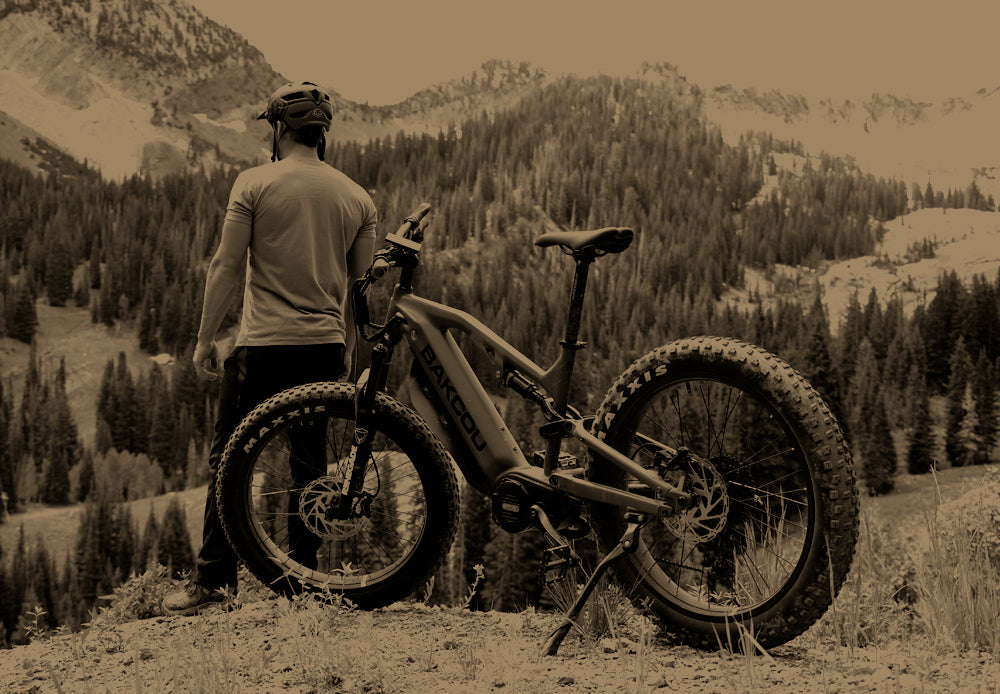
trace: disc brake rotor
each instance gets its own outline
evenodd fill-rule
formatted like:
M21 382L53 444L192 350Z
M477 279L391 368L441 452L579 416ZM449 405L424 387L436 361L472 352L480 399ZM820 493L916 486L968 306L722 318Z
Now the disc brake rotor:
M308 529L315 535L323 539L342 541L357 535L361 530L363 518L357 517L344 520L331 518L328 512L340 500L340 483L330 476L323 476L309 483L300 493L299 500L298 515Z
M661 520L668 531L679 539L699 543L708 541L716 537L725 527L729 509L729 498L726 482L717 468L709 461L697 456L686 450L682 450L672 459L661 464L661 474L669 480L684 475L684 489L691 497L691 503L685 510Z

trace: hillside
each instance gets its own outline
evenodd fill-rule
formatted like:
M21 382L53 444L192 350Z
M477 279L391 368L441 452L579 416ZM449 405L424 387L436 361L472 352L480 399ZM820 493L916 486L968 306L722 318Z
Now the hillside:
M1000 213L971 210L923 209L887 222L885 235L875 254L832 264L818 276L835 331L836 325L835 317L843 315L851 295L856 291L860 301L864 302L873 287L883 302L895 294L902 298L905 315L911 315L914 306L932 301L937 282L943 274L954 271L964 284L969 285L974 275L982 275L993 281L1000 269ZM924 241L930 241L934 247L933 257L910 261L905 258L906 251Z
M779 139L796 141L814 155L822 152L851 158L863 169L877 175L916 183L923 187L930 181L936 189L964 188L974 181L984 193L1000 198L1000 141L992 134L1000 114L1000 88L982 89L974 94L960 95L934 103L886 94L873 94L866 98L838 101L830 99L809 100L802 96L746 89L741 91L725 86L709 91L704 98L707 118L719 124L727 141L735 142L748 131L766 132Z
M65 359L67 376L66 388L70 406L82 440L86 446L92 446L96 427L94 408L105 364L123 351L132 369L146 369L150 363L150 356L139 349L134 329L126 327L109 329L105 325L92 323L89 309L72 307L54 308L41 299L36 305L39 323L36 341L38 358L44 373L52 374L58 368L60 359ZM30 348L24 343L0 336L0 375L6 388L11 386L15 402L19 402L23 378L29 362Z
M414 693L624 691L770 692L837 691L987 691L1000 684L1000 664L993 653L975 650L958 650L902 627L910 618L879 610L853 593L855 585L879 579L862 573L860 560L840 602L820 623L787 645L742 657L680 646L610 594L603 596L611 616L612 634L601 637L571 633L556 657L542 657L539 649L558 622L558 615L527 610L518 612L479 612L408 602L369 612L277 599L244 572L235 612L210 611L203 616L134 618L135 611L149 609L170 586L142 584L122 590L117 601L101 603L110 610L79 633L45 637L0 653L0 690L16 692L145 692L184 691L393 692ZM882 517L901 532L901 518L913 519L913 508L928 509L931 498L947 505L992 474L984 467L942 471L937 477L903 475L898 494L882 498L862 498L868 518ZM904 542L890 545L893 556L911 551L908 533L899 532ZM867 543L883 541L882 530L869 529ZM133 516L144 519L146 499L133 507ZM857 631L838 641L840 622ZM47 509L68 518L76 509ZM873 586L876 593L891 592L891 585ZM200 502L193 489L183 497ZM160 512L166 496L153 500ZM870 556L872 545L861 550Z

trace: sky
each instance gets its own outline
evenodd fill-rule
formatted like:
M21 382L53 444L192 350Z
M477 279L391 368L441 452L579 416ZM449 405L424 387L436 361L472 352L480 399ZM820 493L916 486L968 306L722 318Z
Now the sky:
M632 75L644 61L672 63L691 81L706 89L723 84L798 93L808 97L864 98L878 92L934 101L948 96L969 96L979 89L1000 87L1000 3L995 0L782 0L607 0L603 2L551 0L422 0L415 2L376 0L189 0L210 18L239 32L261 51L277 71L292 80L310 80L341 93L345 98L374 105L397 103L421 89L469 73L490 58L525 60L552 73Z

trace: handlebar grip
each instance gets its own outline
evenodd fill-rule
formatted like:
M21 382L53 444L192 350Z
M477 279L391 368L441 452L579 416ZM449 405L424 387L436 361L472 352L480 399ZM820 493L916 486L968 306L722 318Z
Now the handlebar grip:
M431 209L431 204L424 202L417 206L410 215L404 218L403 223L397 231L397 235L408 238L412 232Z
M390 268L391 266L389 262L382 258L376 258L371 267L371 273L374 278L379 279L383 277Z

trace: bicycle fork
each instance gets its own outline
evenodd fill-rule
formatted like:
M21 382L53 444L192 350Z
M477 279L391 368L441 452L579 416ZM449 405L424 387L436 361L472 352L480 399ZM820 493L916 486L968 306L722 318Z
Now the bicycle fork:
M384 387L387 378L393 351L393 341L387 330L373 349L371 366L367 371L367 379L364 375L359 379L356 399L355 428L347 463L344 483L341 488L340 497L336 504L331 505L328 515L338 519L347 519L355 516L354 501L362 497L366 473L372 453L372 443L375 435L374 416L376 393Z

